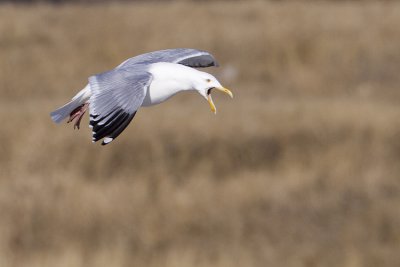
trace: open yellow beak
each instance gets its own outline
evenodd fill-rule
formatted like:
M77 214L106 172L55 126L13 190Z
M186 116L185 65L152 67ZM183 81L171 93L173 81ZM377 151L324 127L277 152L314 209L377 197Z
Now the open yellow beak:
M207 99L210 106L211 111L215 114L216 114L216 108L213 102L211 95L211 90L207 95ZM233 98L233 94L232 93L229 89L222 87L217 87L213 88L223 92L227 94L232 98Z

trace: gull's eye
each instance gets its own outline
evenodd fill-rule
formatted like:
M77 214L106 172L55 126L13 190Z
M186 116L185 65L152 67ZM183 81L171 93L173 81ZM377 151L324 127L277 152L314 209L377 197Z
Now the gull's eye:
M208 83L211 82L211 79L206 79L206 80Z

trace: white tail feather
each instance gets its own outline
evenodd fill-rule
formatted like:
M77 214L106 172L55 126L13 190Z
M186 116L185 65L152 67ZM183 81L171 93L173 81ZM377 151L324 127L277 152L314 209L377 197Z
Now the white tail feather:
M78 94L73 97L71 101L59 108L50 113L51 118L55 123L59 123L69 116L72 111L81 105L87 102L90 97L91 93L90 86L88 85L83 89L78 93Z

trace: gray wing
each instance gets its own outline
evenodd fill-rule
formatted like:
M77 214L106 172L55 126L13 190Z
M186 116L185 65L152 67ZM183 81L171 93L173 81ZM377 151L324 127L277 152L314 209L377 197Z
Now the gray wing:
M145 96L148 87L152 79L152 75L141 68L133 68L125 69L117 69L89 77L89 83L91 88L92 94L90 98L90 127L92 128L93 142L97 141L104 138L102 145L108 144L113 140L120 135L122 131L126 128L133 118L141 105Z
M148 64L160 62L165 62L181 64L191 67L203 67L218 66L218 63L212 55L206 51L199 50L195 49L181 48L171 49L156 51L144 54L128 59L119 65L116 69L121 68L131 67L140 64Z

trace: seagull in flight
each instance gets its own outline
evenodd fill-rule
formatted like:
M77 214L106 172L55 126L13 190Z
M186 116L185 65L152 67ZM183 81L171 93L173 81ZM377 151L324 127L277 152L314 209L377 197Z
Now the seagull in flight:
M202 50L183 48L156 51L129 58L114 69L89 77L89 83L66 104L52 112L50 116L55 123L59 123L68 117L68 122L74 122L74 128L79 128L82 117L88 109L90 116L89 126L92 130L92 142L102 141L102 145L108 144L118 137L131 121L140 107L156 105L165 101L180 91L196 91L208 101L212 112L216 113L216 109L211 96L211 91L215 89L223 92L233 97L232 92L222 86L218 80L211 74L195 69L219 65L211 54Z

